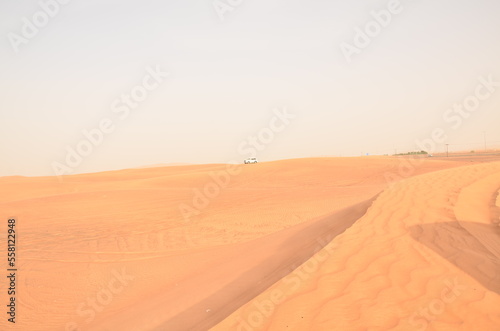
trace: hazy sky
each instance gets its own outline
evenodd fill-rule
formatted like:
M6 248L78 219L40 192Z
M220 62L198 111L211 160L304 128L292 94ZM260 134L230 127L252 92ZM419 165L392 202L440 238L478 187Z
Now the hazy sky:
M208 163L239 161L252 155L249 137L260 133L258 159L265 161L294 157L381 154L415 150L417 140L429 139L434 129L441 128L448 138L435 147L441 152L445 143L456 149L482 149L485 134L488 146L500 147L500 82L500 9L499 0L454 0L432 1L401 0L398 6L390 1L284 0L258 0L82 1L26 1L0 1L0 175L54 175L54 164L66 165L70 149L93 147L72 169L73 174L171 162ZM96 146L90 145L82 131L98 128L103 120L115 130L104 134ZM140 97L145 90L148 94L132 108L121 101L122 95L132 94L133 89ZM285 125L275 119L274 109L284 109L296 116ZM452 113L453 104L461 104L467 99L474 110ZM357 48L348 61L340 47L347 44ZM158 68L170 75L151 78L149 72ZM372 28L371 37L360 38L358 29ZM370 13L383 11L392 17L381 15L384 27ZM481 87L480 77L491 81L487 87ZM477 106L473 102L479 88L481 98ZM142 88L144 79L151 90Z

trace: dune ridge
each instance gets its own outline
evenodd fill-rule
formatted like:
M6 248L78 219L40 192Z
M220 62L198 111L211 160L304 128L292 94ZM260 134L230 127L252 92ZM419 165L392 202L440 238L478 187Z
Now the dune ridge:
M490 215L491 202L500 187L500 162L441 171L412 178L396 184L382 192L367 213L328 245L332 254L319 267L293 289L285 282L278 282L211 330L469 330L498 330L500 323L499 307L500 259L498 252L500 234ZM289 294L279 303L269 304L272 292ZM268 302L268 311L258 310L256 303Z
M195 192L226 170L226 165L198 165L124 170L64 177L62 182L52 177L0 177L0 209L3 217L18 217L19 243L19 329L24 330L187 330L200 329L228 330L289 329L302 330L413 329L423 325L430 330L451 328L450 319L467 324L471 319L486 317L484 327L497 326L492 305L496 304L496 235L489 230L487 220L495 219L497 163L461 162L426 159L409 172L406 159L369 157L365 158L326 158L286 160L241 167L241 173L230 178L229 184L195 217L183 219L178 205L191 203ZM413 314L426 307L458 276L461 294L438 318L429 320ZM480 209L481 224L466 217L472 202ZM407 176L404 180L388 186L387 173ZM470 302L473 308L469 314L455 311ZM481 199L469 200L466 194L474 194L481 191ZM429 280L430 275L440 276L441 283ZM462 291L462 284L474 288L474 292ZM475 269L470 267L479 257L481 264ZM1 303L5 300L5 292L0 292ZM5 321L0 319L0 328L5 328ZM374 201L369 199L381 192Z

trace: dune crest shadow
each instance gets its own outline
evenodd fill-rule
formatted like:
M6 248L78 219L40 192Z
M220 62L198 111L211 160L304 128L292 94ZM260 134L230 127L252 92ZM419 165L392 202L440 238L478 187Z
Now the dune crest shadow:
M372 199L344 209L329 215L312 220L267 236L243 245L238 249L240 258L253 254L265 256L260 262L247 272L234 279L218 291L164 323L154 330L207 330L219 323L236 310L256 297L265 290L291 273L298 267L331 242L334 238L342 233L350 227L365 214L378 195ZM210 307L216 313L208 315L205 311L206 307ZM233 262L227 261L228 265ZM208 273L205 278L209 278Z
M463 271L475 279L490 291L500 294L500 256L498 253L500 250L500 227L493 224L485 224L470 222L463 222L456 221L452 222L447 222L410 226L410 232L413 239L425 245Z

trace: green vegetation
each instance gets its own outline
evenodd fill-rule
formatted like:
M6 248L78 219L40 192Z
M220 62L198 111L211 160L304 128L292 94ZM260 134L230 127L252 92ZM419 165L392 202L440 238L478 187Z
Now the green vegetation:
M411 152L403 153L393 154L396 156L414 155L426 155L429 153L427 152L422 150L422 151Z

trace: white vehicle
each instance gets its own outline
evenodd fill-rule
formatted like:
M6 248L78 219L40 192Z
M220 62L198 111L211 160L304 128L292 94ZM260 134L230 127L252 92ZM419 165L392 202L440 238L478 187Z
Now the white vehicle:
M244 164L249 164L258 163L257 159L255 158L249 158L245 160L244 159Z

